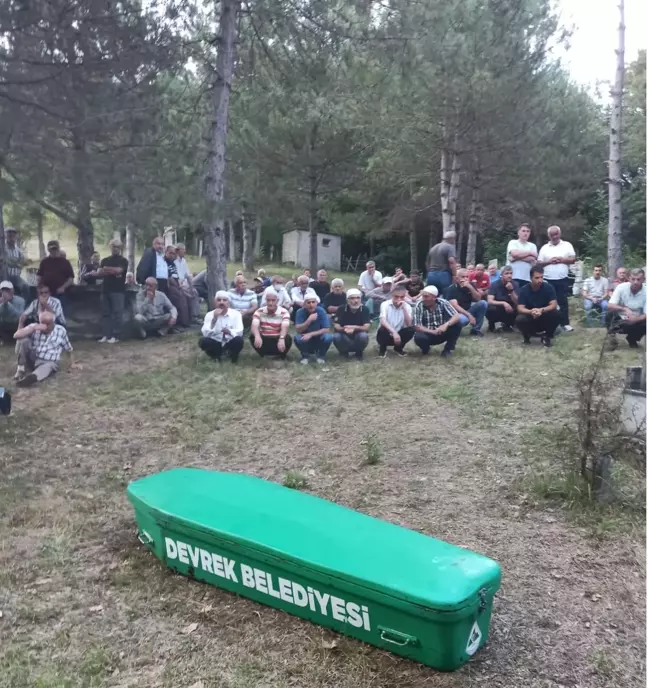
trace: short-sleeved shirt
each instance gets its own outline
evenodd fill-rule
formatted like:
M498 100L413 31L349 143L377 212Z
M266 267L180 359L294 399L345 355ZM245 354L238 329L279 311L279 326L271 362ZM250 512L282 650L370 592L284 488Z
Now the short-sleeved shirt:
M543 308L549 305L550 302L557 299L555 290L553 286L545 281L544 281L537 291L532 290L531 284L525 285L520 291L518 299L518 305L522 305L531 310L535 308Z
M339 325L343 327L348 326L362 326L368 324L371 319L368 309L362 306L354 311L347 305L339 307L334 317L335 321Z
M610 300L611 304L629 308L635 315L643 315L646 311L646 286L642 285L641 289L635 294L632 293L631 287L631 283L626 282L618 285L615 290Z
M69 352L73 350L68 338L66 329L60 325L55 325L50 333L39 332L35 332L31 335L32 343L32 349L36 359L53 362L58 362L63 351Z
M330 320L328 315L322 307L318 305L315 310L318 316L316 320L312 321L302 333L312 332L323 329L328 329L330 326ZM300 308L296 314L295 324L300 325L304 323L311 313L304 308Z
M128 261L124 256L118 255L112 255L101 260L101 267L121 268L122 272L119 276L111 275L104 275L102 287L105 293L114 293L125 292L125 280L128 269Z
M484 271L480 276L475 272L470 272L469 277L470 281L475 283L475 288L479 290L486 289L490 288L490 279L489 275Z
M560 240L557 244L553 245L550 241L541 248L538 256L538 261L544 263L548 263L544 268L544 280L556 280L568 278L569 273L569 266L563 263L553 264L550 263L551 259L556 258L568 258L575 257L575 252L571 243L566 241Z
M437 298L434 309L427 308L422 301L419 301L414 308L413 315L413 325L423 327L427 329L437 329L442 325L450 320L457 312L451 304L445 298Z
M37 274L41 278L41 282L49 287L52 296L55 296L59 288L69 279L74 277L74 272L71 264L67 259L60 256L48 256L41 261Z
M495 300L509 303L510 305L514 305L514 304L511 298L511 294L502 281L498 279L492 283L488 291L489 295L493 295ZM520 290L519 286L515 280L511 280L513 291L519 298Z
M24 262L24 253L16 243L12 248L5 241L5 248L7 260L7 269L9 277L19 278L22 270L22 265Z
M458 304L463 310L468 311L474 301L472 293L467 287L461 287L457 284L453 284L446 288L443 295L447 301L456 300Z
M446 242L440 242L432 247L429 251L427 258L427 262L429 271L440 272L451 272L449 261L450 258L455 258L456 254L456 249L454 245Z
M329 307L336 307L339 309L347 304L347 300L345 292L338 294L331 292L324 297L322 305L327 312Z
M258 306L258 301L257 294L253 291L247 288L243 294L241 294L234 289L228 291L230 298L230 302L231 308L240 311L247 311L253 306Z
M607 278L601 276L598 280L591 276L584 280L583 287L583 293L587 293L588 297L604 298L608 295L609 285Z
M328 282L313 281L308 285L313 289L320 299L322 302L328 293L329 294L331 290L330 285Z
M288 311L282 307L278 307L273 315L269 313L267 306L263 306L256 310L253 316L253 321L259 321L259 332L262 337L273 337L278 338L280 335L283 322L290 322L290 316Z
M507 251L507 261L511 266L514 280L519 280L530 281L530 272L532 265L524 260L514 260L511 255L511 251L519 251L532 252L537 257L538 253L537 246L531 242L522 242L516 238L508 242Z
M48 297L47 309L54 314L56 323L65 327L66 325L66 321L60 300L52 296ZM38 318L39 314L43 309L40 308L40 300L34 299L24 312L26 325L32 322L38 322Z
M366 291L370 291L382 285L383 276L381 272L375 269L373 276L369 274L369 270L366 270L361 273L358 283L358 286L362 287Z
M399 308L395 307L391 299L382 303L380 309L380 317L385 319L397 332L405 326L405 312L409 313L411 317L412 310L409 304L403 301Z

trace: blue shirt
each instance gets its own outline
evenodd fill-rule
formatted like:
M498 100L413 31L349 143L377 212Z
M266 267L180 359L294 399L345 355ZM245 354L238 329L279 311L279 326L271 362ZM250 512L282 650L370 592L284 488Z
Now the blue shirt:
M330 328L330 323L329 316L321 306L317 306L315 311L318 316L316 320L312 321L306 329L302 333L302 334ZM295 324L298 325L303 324L310 315L310 313L304 308L300 308L296 314Z
M165 279L165 280L169 278L169 268L164 257L164 255L156 252L156 275L155 275L157 279Z

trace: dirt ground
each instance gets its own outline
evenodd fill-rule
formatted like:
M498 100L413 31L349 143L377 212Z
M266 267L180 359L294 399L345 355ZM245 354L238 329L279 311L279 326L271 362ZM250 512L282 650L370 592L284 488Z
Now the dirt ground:
M339 361L333 350L327 369L261 361L248 349L237 367L204 360L191 336L107 346L84 345L75 353L84 370L63 372L39 388L15 391L13 416L0 419L0 688L96 686L194 688L294 687L367 688L409 687L570 688L636 687L645 686L645 550L642 512L583 513L540 498L533 488L539 477L560 473L558 437L571 429L575 399L573 375L597 354L601 331L580 330L557 339L553 351L520 347L519 336L489 335L478 341L463 336L453 361L441 360L436 351L424 360L412 346L409 358L380 360L372 350L364 363ZM179 465L245 472L282 483L288 471L299 472L311 493L486 554L501 563L504 583L495 601L490 643L457 673L443 674L209 586L173 575L140 546L124 488L131 479ZM621 382L626 365L640 365L645 351L632 352L623 344L609 359ZM0 385L13 374L11 349L0 349ZM380 460L374 465L365 464L369 445Z

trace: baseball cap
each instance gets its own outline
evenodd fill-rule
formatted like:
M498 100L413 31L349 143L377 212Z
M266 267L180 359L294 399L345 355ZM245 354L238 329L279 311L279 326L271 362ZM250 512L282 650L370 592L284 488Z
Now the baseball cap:
M5 234L10 233L17 233L17 230L13 227L6 227L5 230Z
M388 283L393 283L393 278L389 276L387 276L382 279L383 284Z
M353 288L348 290L346 294L347 298L352 297L361 297L362 295L360 291L360 290Z
M13 284L9 281L7 280L3 280L5 281L0 282L0 290L3 289L9 289L13 290L14 288Z
M47 248L59 248L60 246L58 240L49 240L47 244Z
M424 288L423 291L425 293L431 294L435 296L438 296L438 291L437 287L433 285L429 285Z

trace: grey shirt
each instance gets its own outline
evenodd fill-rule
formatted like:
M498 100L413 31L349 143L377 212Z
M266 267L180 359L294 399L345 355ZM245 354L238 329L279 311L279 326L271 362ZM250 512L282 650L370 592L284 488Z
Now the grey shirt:
M25 307L25 301L21 296L14 295L11 301L4 303L0 302L0 321L4 320L11 321L19 319Z
M168 298L163 292L156 290L153 302L147 299L144 287L137 295L136 302L136 312L146 318L146 320L153 320L161 317L168 313L175 319L177 319L177 311Z
M428 253L427 260L428 270L435 272L451 272L449 261L450 258L456 258L456 249L454 245L446 242L440 242L432 247Z

